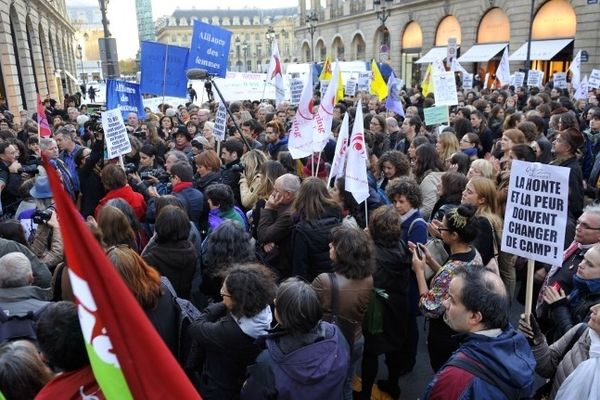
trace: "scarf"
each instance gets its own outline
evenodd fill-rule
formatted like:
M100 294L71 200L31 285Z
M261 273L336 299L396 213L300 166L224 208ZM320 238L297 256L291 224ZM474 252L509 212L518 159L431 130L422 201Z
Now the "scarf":
M588 331L591 341L589 352L589 358L585 361L579 364L575 370L571 373L561 385L555 397L556 400L569 400L573 399L582 400L592 400L597 399L600 392L600 374L597 372L600 371L600 335L589 327Z
M574 290L570 293L569 298L570 302L573 306L578 307L582 302L585 295L589 293L600 293L600 278L592 279L584 279L575 274L573 277Z
M478 152L478 149L475 147L471 147L473 148L462 149L463 154L464 153L470 157L476 156Z

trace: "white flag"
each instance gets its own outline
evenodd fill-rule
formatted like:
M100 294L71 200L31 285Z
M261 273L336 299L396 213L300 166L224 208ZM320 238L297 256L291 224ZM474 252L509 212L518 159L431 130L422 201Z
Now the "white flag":
M577 100L587 100L588 98L588 77L586 74L583 79L581 81L574 94L574 99Z
M569 68L569 70L572 74L571 79L572 87L577 90L580 84L581 64L581 50L580 50L575 57L572 62Z
M432 71L434 75L437 74L439 74L447 72L443 62L442 60L434 60L432 64L433 66Z
M289 135L288 144L288 148L293 159L298 159L306 157L312 154L313 135L314 125L313 102L313 85L312 72L306 73L306 81L304 85L299 105L295 115Z
M357 203L361 203L369 197L369 190L367 174L368 153L364 137L364 125L362 107L361 101L359 99L356 109L356 113L349 146L347 158L345 180L345 190L352 194Z
M334 156L330 169L330 174L329 178L327 182L329 183L332 178L344 176L344 173L347 156L348 144L349 118L348 113L345 113L341 126L337 140Z
M335 105L339 81L339 62L336 61L331 78L324 95L322 96L318 110L315 116L315 131L313 137L313 152L321 152L327 143L331 134L331 129L333 118L333 109Z
M510 69L509 60L508 49L509 48L505 47L501 60L498 67L496 71L496 79L500 81L501 86L510 85Z
M458 62L457 58L453 58L450 70L453 72L459 72L463 74L463 76L470 73Z
M283 80L283 67L279 53L277 43L275 39L272 44L272 53L268 69L267 76L267 82L275 87L276 97L276 105L278 105L285 100L285 92Z

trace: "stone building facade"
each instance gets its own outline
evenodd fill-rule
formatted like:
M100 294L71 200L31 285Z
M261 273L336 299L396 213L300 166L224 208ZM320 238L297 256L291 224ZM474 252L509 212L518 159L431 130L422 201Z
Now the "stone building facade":
M26 109L33 113L36 108L36 92L43 98L47 95L61 101L64 95L77 92L75 51L76 45L74 36L75 32L68 19L64 0L0 0L0 95L5 98L11 112L18 118L20 110Z
M428 63L417 63L423 56L434 57L446 56L448 39L456 39L459 61L469 72L493 74L502 54L502 49L508 44L511 57L511 72L525 67L523 53L520 49L527 41L530 24L531 0L322 0L299 0L299 26L295 32L298 43L297 59L309 63L313 45L315 62L320 62L328 55L345 61L377 59L388 63L408 83L418 82ZM550 79L553 72L567 71L573 57L580 50L587 52L587 61L582 62L582 76L591 72L592 68L600 68L600 32L597 27L600 20L600 7L595 0L534 0L534 14L531 67L545 71L545 80ZM312 40L307 19L314 12L317 20ZM382 17L383 8L389 15L384 26L377 13ZM476 48L464 60L459 58L472 48ZM482 46L493 43L497 46ZM495 48L501 50L492 54ZM427 54L433 49L435 54Z
M294 7L275 9L257 9L247 8L243 9L185 10L181 9L177 10L170 16L160 18L156 24L156 36L158 42L186 47L190 47L192 37L193 21L197 20L219 26L232 32L228 69L233 71L254 72L264 72L268 67L271 51L266 34L270 26L273 30L273 34L277 41L280 55L284 63L297 62L296 55L296 39L293 33L297 23L298 10Z

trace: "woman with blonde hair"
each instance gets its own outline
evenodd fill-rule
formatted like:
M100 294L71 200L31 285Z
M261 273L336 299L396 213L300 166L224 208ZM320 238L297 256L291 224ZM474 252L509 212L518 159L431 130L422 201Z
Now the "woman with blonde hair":
M502 136L498 142L500 149L503 153L500 162L502 168L510 159L510 151L513 146L517 144L525 144L526 140L525 136L521 130L517 129L508 129L503 132Z
M255 192L257 198L250 217L250 221L252 232L254 237L257 237L257 231L261 212L264 208L269 197L273 191L275 180L286 173L286 170L280 162L271 160L268 160L261 165L259 173L259 181L256 187Z
M205 150L212 150L216 149L216 140L214 136L214 125L215 125L213 121L205 121L204 126L202 132L202 134L209 144L208 146L205 146Z
M163 139L160 137L156 123L148 121L141 124L147 128L147 135L144 144L150 144L154 146L156 150L156 157L162 164L162 159L163 161L167 150L167 147Z
M267 156L260 150L254 149L244 154L241 158L241 162L244 166L244 171L239 181L242 206L246 209L252 209L258 199L257 190L261 180L260 169L262 164L268 160Z
M470 167L467 173L467 178L472 179L470 178L477 177L482 177L490 179L494 179L495 173L494 167L492 163L485 159L477 159L472 162Z
M454 132L443 132L438 135L438 140L435 146L440 159L442 162L446 162L453 154L459 150L460 146L458 140Z

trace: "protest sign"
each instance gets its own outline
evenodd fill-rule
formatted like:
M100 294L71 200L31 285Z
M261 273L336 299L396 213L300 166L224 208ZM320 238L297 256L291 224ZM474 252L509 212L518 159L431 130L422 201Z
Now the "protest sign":
M227 111L224 103L219 103L219 105L215 118L213 132L214 137L218 141L222 141L225 139L227 118Z
M360 91L369 91L369 87L370 73L369 71L365 72L359 72L358 75L358 86L357 90Z
M513 86L516 87L522 87L524 82L524 78L525 76L524 72L515 72L514 77Z
M598 69L593 69L590 75L588 80L588 84L589 88L597 89L600 88L600 70Z
M290 82L291 102L294 106L299 104L303 88L303 84L302 80L297 78L293 78Z
M206 70L209 74L221 77L226 76L231 36L231 32L222 28L195 20L194 22L191 45L188 62L188 68L198 68Z
M357 82L354 78L350 78L346 83L344 90L345 94L345 95L353 97L356 93Z
M326 92L329 85L330 81L321 80L320 83L320 91L322 97Z
M143 104L144 108L150 108L151 111L155 112L160 111L157 107L161 104L168 104L174 108L176 108L181 105L185 105L190 100L182 97L174 97L168 96L164 97L159 97L143 98Z
M560 89L567 88L567 73L565 72L558 72L553 74L553 84L554 88Z
M424 116L425 120L425 125L429 126L438 124L449 123L449 117L448 106L436 106L434 107L428 107L423 109Z
M462 85L464 90L471 90L473 87L473 74L466 73L463 73L462 78Z
M527 82L527 86L530 87L539 87L542 85L543 79L543 71L535 70L529 70L529 72Z
M126 128L120 110L116 109L112 109L102 113L102 123L107 150L107 159L111 159L131 152L131 146Z
M187 93L187 82L186 71L189 49L184 47L172 46L160 43L143 41L141 45L141 59L140 64L141 70L140 89L142 93L147 93L166 96L185 97Z
M513 160L512 162L501 246L502 251L553 265L561 264L567 220L570 168Z
M434 91L435 101L435 106L449 105L458 105L458 100L456 84L454 74L454 72L449 71L447 72L433 74Z
M275 87L272 85L265 85L266 74L237 72L228 71L225 78L215 78L214 81L220 90L225 101L261 100L265 98L272 99L276 99ZM193 86L202 88L198 95L199 98L206 98L204 91L204 82L196 80L192 80ZM289 90L287 80L284 76L284 85L286 88L287 98L289 98Z
M119 109L122 115L125 120L130 112L136 113L139 119L142 120L146 117L144 110L142 98L140 91L140 85L135 83L115 80L107 80L106 87L106 108L110 110L115 109Z

